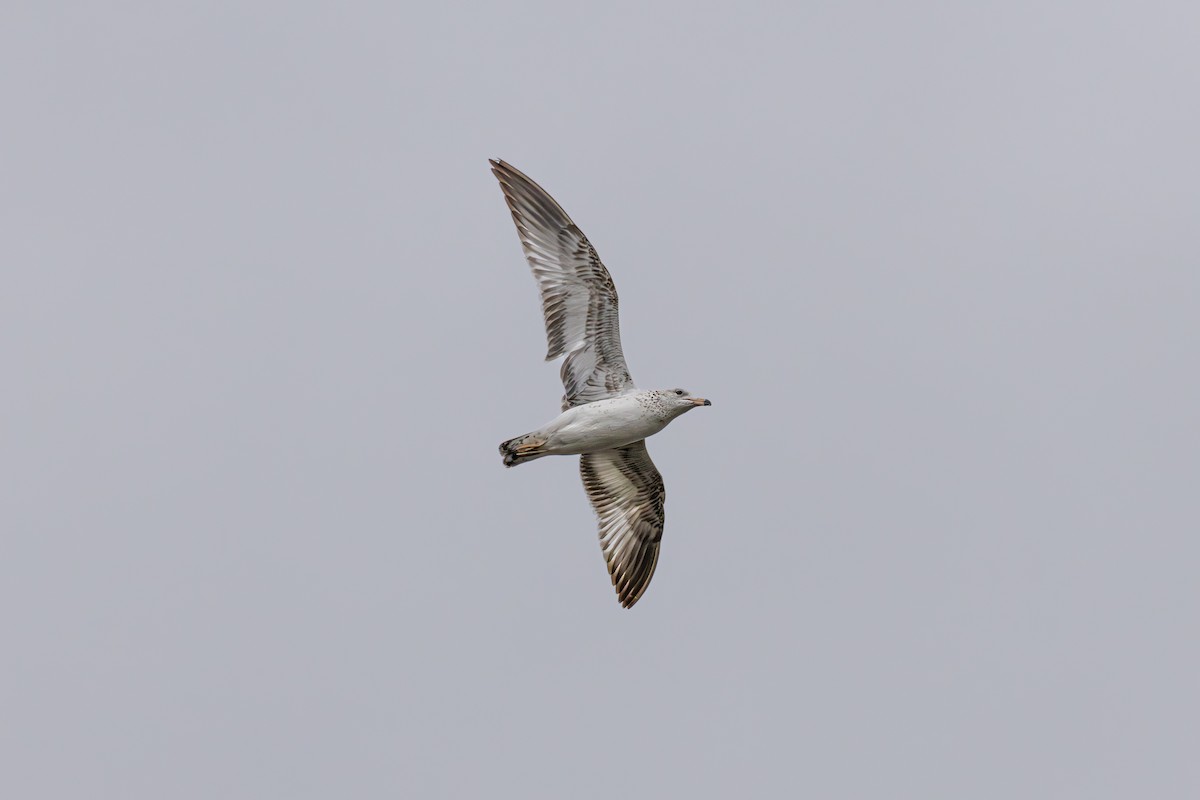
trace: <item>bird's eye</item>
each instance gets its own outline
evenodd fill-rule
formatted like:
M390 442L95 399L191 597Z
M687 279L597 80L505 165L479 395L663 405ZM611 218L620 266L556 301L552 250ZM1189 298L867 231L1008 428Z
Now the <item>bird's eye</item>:
M682 396L684 393L684 391L680 389L677 389L675 393L679 396Z

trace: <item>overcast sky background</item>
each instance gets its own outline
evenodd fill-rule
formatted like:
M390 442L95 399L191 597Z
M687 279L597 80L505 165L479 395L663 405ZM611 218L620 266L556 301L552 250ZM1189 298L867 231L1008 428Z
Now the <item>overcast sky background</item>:
M708 4L6 3L0 17L1 408L0 795L13 798L531 797L1104 798L1200 796L1199 380L1200 5L1080 2ZM487 157L503 157L546 186L592 239L620 287L627 361L642 387L685 387L715 403L680 419L649 445L669 489L663 554L651 589L631 612L617 606L573 457L504 470L495 446L554 417L562 390L547 363L537 294Z

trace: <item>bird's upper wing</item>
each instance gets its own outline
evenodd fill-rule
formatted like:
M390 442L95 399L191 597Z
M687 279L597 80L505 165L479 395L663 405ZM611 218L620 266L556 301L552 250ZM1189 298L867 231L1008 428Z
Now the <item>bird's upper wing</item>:
M622 448L583 454L580 463L583 485L599 520L599 537L610 575L620 603L627 608L633 606L645 591L655 571L665 519L665 487L661 476L649 456L644 439Z
M635 388L622 352L618 315L618 297L612 278L586 237L551 196L528 177L503 161L491 160L492 170L499 181L529 263L540 289L548 341L547 360L567 355L560 372L565 391L562 409L621 394Z

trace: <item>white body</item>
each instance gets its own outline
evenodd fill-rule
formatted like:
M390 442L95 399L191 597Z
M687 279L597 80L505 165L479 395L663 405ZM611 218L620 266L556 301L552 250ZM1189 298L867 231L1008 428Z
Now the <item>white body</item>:
M578 455L581 480L598 519L600 543L619 602L629 608L640 599L656 569L665 519L664 481L649 456L644 440L662 430L671 420L693 408L712 404L681 389L640 392L632 379L621 348L616 288L595 249L558 203L527 176L500 160L490 161L513 218L525 255L540 291L547 338L546 360L564 358L560 371L564 389L562 414L540 429L502 442L498 449L507 468L551 455Z
M675 417L687 410L688 406L670 407L665 405L655 392L636 392L614 398L601 400L570 408L554 420L530 435L547 440L539 449L540 453L548 455L568 455L588 453L622 447L644 439L660 431Z

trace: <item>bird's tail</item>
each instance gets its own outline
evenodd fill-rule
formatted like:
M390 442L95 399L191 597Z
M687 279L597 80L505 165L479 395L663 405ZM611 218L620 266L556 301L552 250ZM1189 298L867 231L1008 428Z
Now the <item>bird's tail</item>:
M533 433L529 433L501 443L499 449L506 467L512 467L550 454L540 450L547 443L545 438Z

